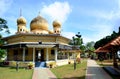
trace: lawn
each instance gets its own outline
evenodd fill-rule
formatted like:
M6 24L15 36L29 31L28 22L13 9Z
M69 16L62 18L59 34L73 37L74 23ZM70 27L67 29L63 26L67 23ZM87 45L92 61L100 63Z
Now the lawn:
M17 72L15 68L7 67L0 67L0 79L32 79L33 70L28 70L21 68L20 68Z
M69 64L67 65L61 66L54 68L51 69L51 71L55 74L58 79L85 79L86 69L87 65L87 61L85 60L83 60L83 62L79 64L77 64L76 69L75 71L74 69L74 65L73 64Z
M113 66L113 60L105 60L101 62L98 60L96 60L97 64L99 64L101 66ZM120 61L118 61L118 65L120 65Z

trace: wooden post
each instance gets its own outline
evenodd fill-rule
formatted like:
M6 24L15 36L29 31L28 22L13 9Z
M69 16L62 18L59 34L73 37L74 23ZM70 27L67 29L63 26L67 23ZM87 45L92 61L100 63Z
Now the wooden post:
M114 68L118 68L118 64L116 59L116 55L117 51L116 47L114 47L112 48L113 58L113 66Z

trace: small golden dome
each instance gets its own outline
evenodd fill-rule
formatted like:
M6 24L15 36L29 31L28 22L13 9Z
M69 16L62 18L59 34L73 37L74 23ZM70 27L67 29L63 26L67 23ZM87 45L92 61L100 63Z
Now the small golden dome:
M61 27L61 23L57 20L53 21L53 27Z
M49 34L54 34L53 30L49 30Z
M30 27L31 31L37 29L44 30L48 30L48 24L47 20L40 16L38 16L32 20L30 24Z
M22 16L18 18L17 21L17 25L21 24L25 24L26 26L26 19Z

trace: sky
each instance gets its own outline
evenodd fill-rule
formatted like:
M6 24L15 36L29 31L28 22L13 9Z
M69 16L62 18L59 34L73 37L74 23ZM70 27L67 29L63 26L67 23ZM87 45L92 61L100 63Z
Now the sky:
M96 42L97 41L106 36L111 34L114 31L118 32L118 29L120 25L120 0L0 0L0 17L5 19L8 23L6 24L8 25L11 32L11 34L4 34L4 32L2 32L2 34L4 37L12 35L16 33L17 29L17 25L16 21L20 16L20 10L21 8L21 13L23 17L27 20L27 28L30 29L30 24L31 20L40 15L46 19L48 21L49 25L49 29L51 30L53 29L52 22L55 20L57 20L61 22L62 26L62 35L71 39L72 39L73 35L74 37L79 31L82 36L84 44L85 43L92 41Z

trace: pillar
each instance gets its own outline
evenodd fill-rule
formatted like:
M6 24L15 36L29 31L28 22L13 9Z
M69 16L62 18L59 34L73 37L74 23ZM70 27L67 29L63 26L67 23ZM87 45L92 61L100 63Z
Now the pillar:
M23 63L25 60L25 46L23 49Z
M70 59L69 52L67 52L67 56L70 61Z
M46 61L49 61L48 51L48 47L46 50Z
M33 62L35 62L35 47L33 47Z
M55 48L55 60L57 63L57 54L58 56L57 48Z
M113 52L113 64L114 68L118 68L118 64L116 58L116 52Z

